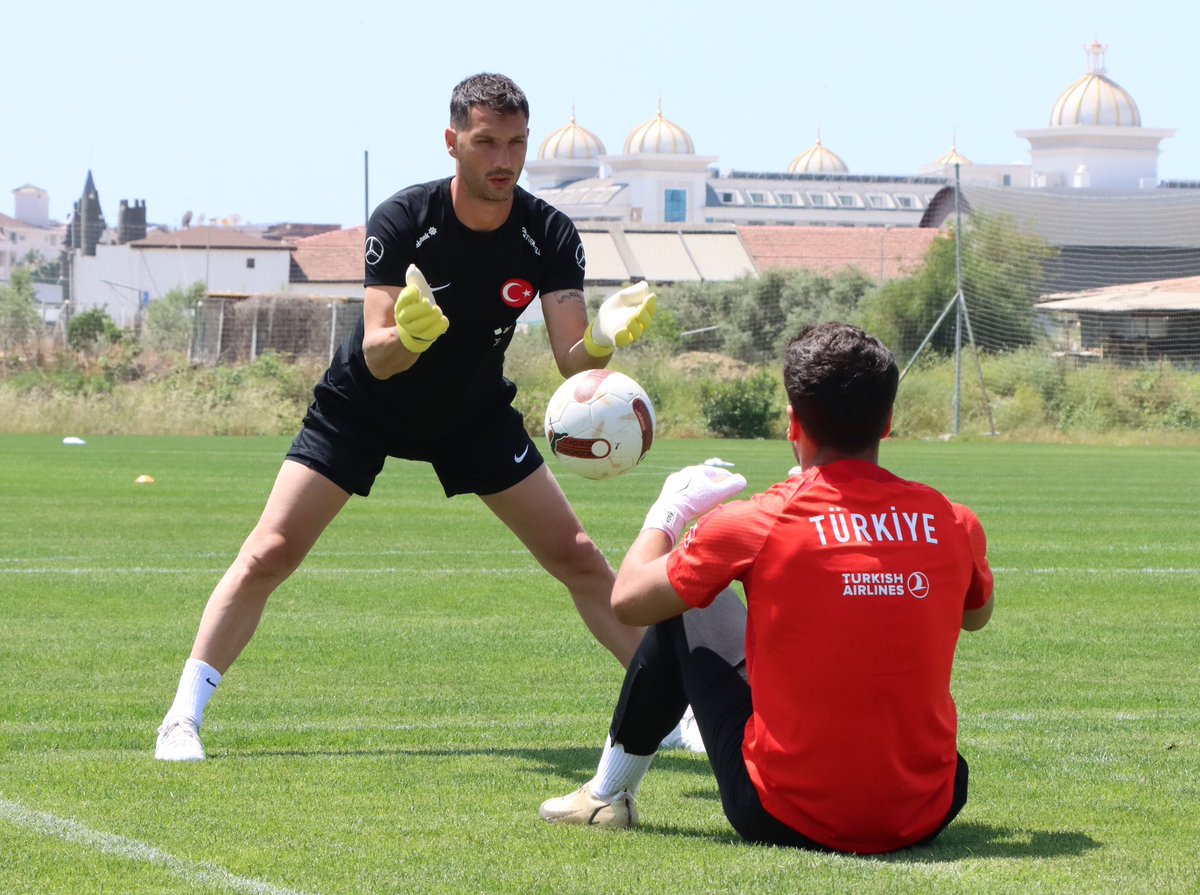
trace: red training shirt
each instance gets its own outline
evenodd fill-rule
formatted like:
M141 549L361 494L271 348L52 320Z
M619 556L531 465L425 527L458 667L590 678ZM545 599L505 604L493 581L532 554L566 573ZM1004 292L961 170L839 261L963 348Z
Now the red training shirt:
M950 807L957 760L957 716L950 690L951 669L964 611L984 606L994 587L983 530L975 514L925 485L903 480L871 462L841 461L810 469L748 500L724 505L701 519L667 560L668 580L691 607L706 607L733 579L743 582L748 606L747 663L754 708L746 728L742 755L766 811L809 838L834 849L859 853L887 852L917 842L939 827Z

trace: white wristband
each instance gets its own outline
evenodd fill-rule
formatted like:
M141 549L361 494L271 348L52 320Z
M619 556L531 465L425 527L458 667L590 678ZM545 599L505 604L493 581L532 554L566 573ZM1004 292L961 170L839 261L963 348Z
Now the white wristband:
M642 530L653 529L660 530L667 534L673 544L677 542L688 521L677 507L656 502L650 509L643 523Z

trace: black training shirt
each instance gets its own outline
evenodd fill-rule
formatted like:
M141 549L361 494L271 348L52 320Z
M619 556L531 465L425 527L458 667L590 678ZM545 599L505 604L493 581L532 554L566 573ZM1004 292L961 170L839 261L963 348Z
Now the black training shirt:
M362 347L364 328L362 320L337 352L316 390L318 404L367 418L388 436L409 444L439 440L469 428L475 415L492 412L511 402L517 389L503 374L503 358L521 312L538 295L569 289L583 290L585 258L582 243L569 217L517 186L511 214L503 226L491 232L474 232L459 222L453 210L449 178L402 189L380 205L369 219L365 249L365 286L404 286L408 264L415 263L425 276L451 326L408 370L381 382L367 370Z

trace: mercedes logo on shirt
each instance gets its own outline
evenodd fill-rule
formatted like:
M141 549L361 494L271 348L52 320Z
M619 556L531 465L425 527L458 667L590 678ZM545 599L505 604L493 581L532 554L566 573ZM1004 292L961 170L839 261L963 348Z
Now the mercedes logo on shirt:
M367 238L365 246L365 258L368 265L374 265L381 261L384 255L384 247L381 241L376 236L371 236Z

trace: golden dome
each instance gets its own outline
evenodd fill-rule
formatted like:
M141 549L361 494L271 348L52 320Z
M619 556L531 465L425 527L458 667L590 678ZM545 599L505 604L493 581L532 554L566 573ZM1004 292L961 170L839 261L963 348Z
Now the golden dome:
M1052 110L1050 121L1051 127L1086 125L1141 127L1139 109L1130 94L1105 75L1104 56L1107 47L1095 42L1085 48L1088 60L1088 72L1069 86L1059 97Z
M972 164L971 160L958 152L955 138L952 142L951 150L938 158L933 164L941 166L956 165L968 165Z
M583 159L594 158L605 154L605 147L599 138L592 132L577 124L573 108L570 122L552 133L542 142L538 152L538 159Z
M788 168L788 173L814 173L819 174L848 172L848 167L841 157L823 146L818 132L815 145L794 158Z
M656 116L638 126L627 138L624 145L624 154L695 154L693 140L684 129L663 117L660 99L658 112Z

